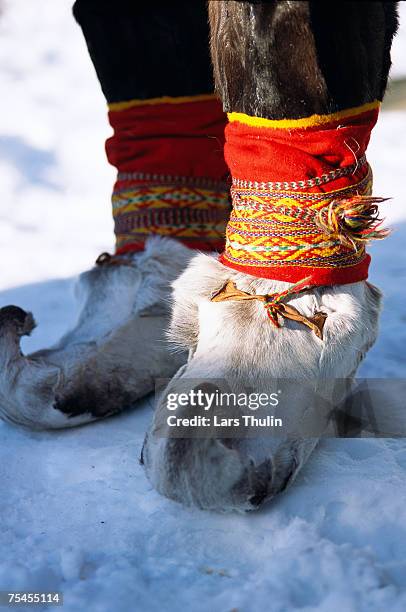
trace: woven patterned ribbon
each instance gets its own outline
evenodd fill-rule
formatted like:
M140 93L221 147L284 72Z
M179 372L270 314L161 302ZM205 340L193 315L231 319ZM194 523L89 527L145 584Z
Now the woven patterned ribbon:
M232 188L233 212L228 223L226 237L226 250L222 257L224 261L229 261L242 267L269 267L298 266L303 269L316 268L342 268L353 267L363 262L366 256L365 245L368 240L384 238L388 232L379 228L380 222L377 205L384 199L369 197L372 186L372 176L369 167L366 175L359 183L349 188L328 193L316 194L312 193L268 192L259 189L247 188Z
M160 184L145 184L130 182L120 190L114 191L112 199L116 239L116 252L121 253L129 249L136 250L137 244L141 249L147 236L156 235L180 239L187 246L200 249L219 250L223 247L225 227L229 213L229 198L225 183L212 184L210 189L194 186L191 180L186 184L186 178L182 181L176 176L174 183L170 183L167 176L166 181Z

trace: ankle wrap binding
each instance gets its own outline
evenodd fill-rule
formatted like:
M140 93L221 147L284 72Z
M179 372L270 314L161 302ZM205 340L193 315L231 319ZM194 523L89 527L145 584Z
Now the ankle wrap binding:
M221 250L224 246L224 234L230 208L226 177L228 173L223 154L225 118L221 104L213 94L199 96L172 98L166 97L147 100L134 100L109 105L109 119L115 134L106 141L106 150L109 162L119 170L112 199L116 239L116 250L118 254L143 249L145 239L152 235L157 235L176 238L187 246L204 250Z
M364 247L369 240L384 238L388 232L380 228L377 205L384 199L371 197L372 185L372 173L365 156L371 131L377 120L380 102L373 102L357 108L349 109L330 115L314 115L307 118L291 120L271 120L230 112L226 133L225 156L233 177L231 191L233 210L226 230L226 247L220 259L224 265L255 276L292 282L308 279L307 285L330 285L356 282L367 278L370 258Z

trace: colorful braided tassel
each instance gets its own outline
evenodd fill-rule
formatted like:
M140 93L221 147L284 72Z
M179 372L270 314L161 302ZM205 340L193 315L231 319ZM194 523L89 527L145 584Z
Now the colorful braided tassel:
M390 233L390 229L378 229L383 221L379 216L379 210L378 205L390 198L375 197L364 195L357 195L348 199L340 200L334 200L326 207L320 210L316 218L316 223L321 230L327 235L338 239L345 246L352 248L356 251L366 243L372 240L381 240L387 237Z

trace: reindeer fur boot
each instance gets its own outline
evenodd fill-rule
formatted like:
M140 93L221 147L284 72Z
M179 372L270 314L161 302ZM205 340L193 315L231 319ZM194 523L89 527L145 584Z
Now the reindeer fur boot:
M165 341L165 332L169 318L169 303L170 283L183 271L193 252L176 241L157 237L147 240L145 251L130 255L99 259L100 263L79 277L77 290L83 305L75 328L64 335L54 347L25 356L21 353L20 338L33 330L35 323L32 315L15 306L0 308L0 414L6 421L36 429L49 429L76 426L116 413L133 405L137 400L153 390L156 376L171 377L186 359L186 355L181 353L171 354Z
M362 282L339 286L317 288L292 298L288 303L309 319L320 311L326 314L322 339L298 321L283 318L283 327L277 328L270 323L266 310L260 301L212 301L226 283L232 281L240 291L261 295L284 291L288 283L257 278L231 270L215 258L202 254L194 257L187 269L174 284L174 305L170 330L170 339L189 354L189 361L180 370L165 392L165 398L171 389L179 391L181 378L209 382L218 379L239 379L258 392L267 392L275 379L285 378L312 385L327 385L331 379L352 377L366 352L374 342L377 334L380 297L379 291L368 283ZM256 508L265 500L270 499L292 482L317 443L317 438L285 436L238 439L174 439L169 429L157 431L168 413L164 400L157 407L152 425L145 439L143 457L148 478L159 492L182 503L212 510L248 510ZM306 413L314 409L311 395L307 399L304 385L300 401L284 398L282 411L289 413L299 432Z

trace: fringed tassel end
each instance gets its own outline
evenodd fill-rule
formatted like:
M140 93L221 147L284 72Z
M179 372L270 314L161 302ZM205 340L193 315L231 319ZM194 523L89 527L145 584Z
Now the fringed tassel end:
M337 237L343 245L352 248L356 251L368 242L372 240L381 240L387 237L390 233L390 229L379 229L383 221L379 216L379 211L378 204L387 201L389 198L358 195L351 198L343 200L334 200L325 208L319 211L316 221L319 228L327 235Z

